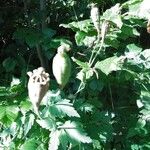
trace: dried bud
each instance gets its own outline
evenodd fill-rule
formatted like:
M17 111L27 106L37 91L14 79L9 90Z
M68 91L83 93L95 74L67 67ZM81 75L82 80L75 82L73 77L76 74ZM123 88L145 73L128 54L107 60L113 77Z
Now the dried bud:
M99 9L97 5L93 3L91 5L91 18L94 25L99 35L100 31L100 17L99 19L100 16Z
M102 24L101 29L101 34L102 40L104 40L106 35L108 31L109 26L109 22L108 21L104 21Z
M29 72L27 73L29 77L28 86L28 94L31 101L35 110L36 111L37 111L42 99L43 99L43 98L48 90L49 86L49 80L50 82L49 74L45 72L44 68L40 67L37 69L33 70L33 72Z
M150 33L150 20L148 20L147 27L147 32Z

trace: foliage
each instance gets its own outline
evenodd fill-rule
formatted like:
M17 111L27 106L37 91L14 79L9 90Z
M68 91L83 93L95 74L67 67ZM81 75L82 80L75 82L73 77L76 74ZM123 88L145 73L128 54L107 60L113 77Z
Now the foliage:
M0 11L0 43L1 47L0 52L0 115L0 149L9 150L15 150L19 149L24 150L45 150L50 149L59 150L94 149L92 150L114 149L118 150L122 149L141 150L150 149L150 101L150 54L149 33L146 32L146 25L149 18L149 5L147 0L110 1L92 0L84 1L86 0L77 1L71 0L45 1L45 7L41 7L44 0L36 1L37 0L21 1L7 1L2 3L2 11ZM41 104L39 110L39 115L35 114L27 92L27 84L28 80L26 75L27 71L32 70L41 65L42 55L47 62L50 78L50 87ZM68 83L61 92L52 73L51 63L58 47L64 43L70 45L72 50L68 55L72 60L72 73ZM91 3L97 3L100 9L100 20L101 36L99 36L89 15ZM42 51L39 53L39 46Z

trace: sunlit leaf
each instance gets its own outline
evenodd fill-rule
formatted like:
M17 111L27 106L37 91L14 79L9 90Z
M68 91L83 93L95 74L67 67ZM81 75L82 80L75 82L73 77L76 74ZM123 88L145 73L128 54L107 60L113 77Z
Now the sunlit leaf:
M21 146L20 150L36 150L37 148L37 143L35 142L38 142L34 139L29 139L27 140L26 140L24 144Z
M58 150L58 147L60 143L59 139L60 133L60 131L56 130L54 132L53 130L50 134L50 140L49 141L48 150Z
M81 128L80 124L76 122L66 121L64 125L61 126L61 128L65 128L64 129L67 134L67 136L68 136L72 139L80 143L80 142L85 143L91 143L92 141L92 139L88 136L87 135L83 129Z
M60 117L66 116L66 115L70 117L80 117L76 110L74 108L72 103L70 103L70 100L65 99L62 101L58 102L55 104L50 106L49 110L52 115Z
M24 135L26 136L32 127L34 123L35 117L33 114L28 115L30 116L26 116L24 126Z
M116 56L112 56L114 57L111 57L101 61L99 61L95 64L95 68L98 69L99 69L104 73L107 75L113 71L121 70L121 61L120 63L121 60L122 59Z
M43 128L51 130L55 127L55 122L49 118L47 116L47 118L40 120L36 120L39 125Z

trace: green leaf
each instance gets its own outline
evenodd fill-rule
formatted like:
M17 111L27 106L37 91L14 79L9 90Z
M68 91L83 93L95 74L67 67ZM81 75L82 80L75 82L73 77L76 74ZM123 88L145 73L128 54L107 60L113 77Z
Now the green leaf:
M116 24L117 26L117 27L121 28L123 24L122 20L121 19L120 11L121 7L120 9L120 4L116 4L115 6L111 7L111 8L106 10L103 14L103 17L102 18L106 20L108 20Z
M75 35L75 39L78 46L82 46L83 45L83 41L85 38L87 34L85 32L81 31L77 31Z
M58 147L60 143L59 139L60 133L60 131L56 130L54 132L53 130L50 134L50 140L49 141L48 150L58 150Z
M80 143L80 142L85 143L91 143L92 141L92 139L88 136L87 135L83 129L82 129L80 124L76 122L67 121L61 126L60 127L60 128L64 128L65 131L68 137Z
M21 146L20 150L36 150L37 148L37 144L35 139L29 139L27 140L26 140L24 144Z
M60 130L60 136L59 137L61 145L63 148L65 150L68 145L69 141L68 136L67 136L65 131L64 130Z
M56 104L51 105L49 109L50 113L55 116L62 117L66 116L66 115L70 117L80 117L76 110L74 108L72 103L70 103L70 100L65 99L61 101L56 103Z
M9 93L9 91L6 87L0 86L0 97L7 96Z
M17 61L13 58L10 57L6 59L3 61L3 66L6 70L8 72L13 71L17 63Z
M82 21L74 22L67 24L61 24L60 26L64 27L65 28L70 28L74 31L76 32L77 31L83 31L87 33L92 31L93 29L93 27L90 19L89 19Z
M49 38L52 38L56 33L56 31L50 28L44 28L42 31L45 36Z
M47 118L40 120L36 120L39 125L43 128L50 130L54 129L55 125L55 122L48 117Z
M112 56L114 57L111 57L99 62L99 61L95 64L95 68L100 70L107 75L113 71L121 70L121 66L122 62L121 63L122 58L120 56L120 58L116 56Z
M33 114L28 115L30 116L26 116L24 126L24 135L26 136L32 127L34 123L35 117Z
M89 64L87 62L83 62L73 57L72 56L72 60L78 65L82 68L84 69L88 69L89 68Z
M9 106L0 106L0 118L1 122L5 125L9 125L16 119L18 115L19 109L17 106L13 105Z
M36 46L36 45L40 43L40 42L43 38L42 39L42 34L36 30L31 28L20 28L15 31L17 32L14 32L13 38L18 39L19 39L26 42L31 48Z
M30 110L32 109L32 105L30 101L21 101L20 106L21 112L24 114Z

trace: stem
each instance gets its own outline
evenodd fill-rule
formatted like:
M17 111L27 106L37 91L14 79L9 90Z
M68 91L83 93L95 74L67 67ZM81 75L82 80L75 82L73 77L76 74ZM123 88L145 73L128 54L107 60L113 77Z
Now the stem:
M109 83L108 88L109 86L110 98L113 111L114 109L114 104L113 102L112 91Z
M42 13L41 22L41 24L39 24L39 30L43 31L46 27L46 21L45 23L46 17L45 13L46 7L46 0L40 0L40 13ZM40 61L41 66L47 70L49 73L48 65L48 61L44 56L42 52L42 48L40 44L37 44L36 47L37 52L38 56L38 57Z
M38 57L40 61L41 66L42 66L44 69L46 65L44 59L42 52L42 51L41 47L38 43L36 47L37 51Z
M95 57L93 52L93 55L90 56L94 57L89 60L91 60L89 66L90 64L90 68L92 66L94 62L102 48L104 43L104 40L102 38L100 48L98 50L95 55Z
M40 0L40 10L42 14L42 19L41 17L42 20L42 24L41 22L42 31L45 27L46 29L46 21L45 23L46 17L45 13L46 7L46 1L44 0Z
M101 35L102 39L101 37L101 43L100 47L96 53L94 57L94 53L93 55L92 53L89 63L90 68L93 64L98 55L102 48L104 44L104 40L106 36L109 24L110 23L106 20L102 23L101 30ZM97 41L98 43L100 40L100 34Z

